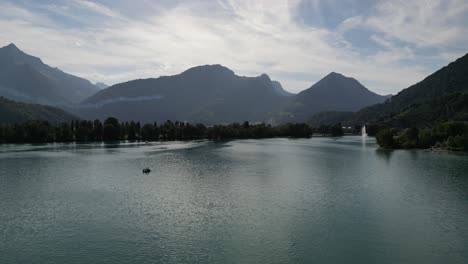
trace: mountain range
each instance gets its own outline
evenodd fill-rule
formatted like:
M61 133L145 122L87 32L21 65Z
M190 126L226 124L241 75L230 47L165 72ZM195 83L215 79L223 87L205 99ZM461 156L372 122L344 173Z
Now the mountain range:
M307 122L314 125L337 123L352 125L368 123L381 123L390 126L408 127L413 125L424 127L440 121L449 120L468 120L468 54L392 97L375 94L356 80L338 73L332 72L307 89L297 94L288 93L279 82L272 80L265 74L254 77L239 76L229 69L221 65L207 65L194 67L176 75L134 80L109 86L102 83L93 84L85 79L71 75L45 64L38 58L27 54L18 49L13 43L0 49L0 95L9 98L2 101L11 117L15 108L25 114L27 108L37 110L38 105L16 103L12 100L56 106L74 114L67 115L87 119L102 119L113 116L125 121L160 122L168 119L213 124L249 121L254 122L268 122L274 124L290 122ZM33 118L56 120L61 119L50 115L24 115L18 114L18 121ZM50 111L58 113L55 108L46 108Z
M115 116L123 120L139 120L145 122L172 120L180 120L194 122L200 122L208 124L253 121L263 121L269 116L286 105L291 100L291 94L285 91L278 82L274 82L265 74L255 77L249 77L239 76L229 69L220 65L207 65L191 68L177 75L131 81L115 85L100 91L82 102L82 106L76 110L78 114L87 118L103 118L109 116Z
M332 110L345 111L356 111L365 106L383 102L387 97L376 94L370 91L353 78L349 78L337 73L331 73L317 83L300 93L295 95L284 90L279 82L271 80L266 74L256 77L249 77L239 76L224 66L218 65L206 65L192 68L180 74L152 79L137 80L115 85L100 91L84 101L76 113L87 118L103 118L107 116L116 116L123 120L162 121L169 119L183 120L210 124L248 121L277 123L292 122L304 122L312 115L319 112Z
M232 70L220 65L209 65L193 67L177 75L135 80L117 84L110 87L102 83L93 84L86 80L66 73L45 64L38 58L27 54L18 49L13 43L0 49L0 95L20 101L58 106L84 119L104 118L114 116L122 120L137 120L145 122L162 121L169 119L211 124L249 121L254 122L289 122L306 121L308 116L318 112L330 110L340 110L355 111L362 107L384 101L385 97L372 93L355 80L336 73L332 73L308 89L296 95L286 91L278 81L271 80L266 73L256 77L237 76Z

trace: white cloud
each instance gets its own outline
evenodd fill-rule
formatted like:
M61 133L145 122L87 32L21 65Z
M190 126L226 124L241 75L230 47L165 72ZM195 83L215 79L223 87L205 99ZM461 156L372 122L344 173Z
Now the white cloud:
M119 18L121 17L119 13L114 11L106 6L90 1L84 0L73 0L72 2L76 5L87 9L100 15L101 15L113 18Z
M127 17L116 8L112 8L90 1L68 0L64 5L48 6L39 6L43 12L35 13L14 4L0 3L0 39L0 45L14 42L27 52L43 58L46 63L94 81L102 81L109 84L133 79L175 74L196 65L221 63L241 75L268 73L272 78L280 81L286 89L297 92L308 87L320 77L334 70L352 76L368 85L370 89L382 94L393 93L423 78L431 70L423 66L411 66L401 63L402 60L419 60L412 47L397 45L396 40L414 44L423 39L435 45L442 43L453 43L457 40L451 33L437 32L437 41L433 40L427 29L418 34L414 33L418 26L425 26L426 17L434 12L423 11L413 23L401 32L395 29L405 21L409 6L404 2L395 2L395 6L377 5L375 16L347 18L336 31L297 24L294 18L298 1L276 0L262 1L227 0L180 3L170 8L162 7L155 14L137 19ZM343 33L357 27L372 28L377 33L370 39L382 48L374 54L362 55L360 51L343 37ZM67 27L51 23L51 12L81 23L80 27ZM438 23L429 21L438 30L445 29L445 21L441 19ZM454 59L453 53L445 52L442 61L447 62ZM311 75L308 80L294 78L298 75ZM456 0L451 0L450 9L453 15ZM91 16L95 16L91 22L85 23ZM387 18L389 25L383 24ZM100 18L102 23L95 23Z
M467 22L466 12L468 11L468 2L465 0L424 0L412 1L396 0L383 2L376 7L376 13L367 19L366 24L377 31L382 33L391 38L410 43L420 47L448 47L462 40L467 41L466 37L468 30L465 23L463 23L463 19Z

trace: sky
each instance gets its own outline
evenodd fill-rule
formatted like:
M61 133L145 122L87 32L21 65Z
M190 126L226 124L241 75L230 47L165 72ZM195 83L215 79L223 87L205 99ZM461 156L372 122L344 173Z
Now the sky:
M0 0L0 46L13 43L27 53L41 58L45 63L69 73L88 79L93 82L103 82L109 85L129 80L177 74L193 66L211 64L221 64L231 69L238 75L255 76L265 73L272 79L280 81L286 90L296 92L306 89L332 71L357 79L369 89L380 94L394 94L416 82L468 52L468 0L273 0L132 0L95 0Z

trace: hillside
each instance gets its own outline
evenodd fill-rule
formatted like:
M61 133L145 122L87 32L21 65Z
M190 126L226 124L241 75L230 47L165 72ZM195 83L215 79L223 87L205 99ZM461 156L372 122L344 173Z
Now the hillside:
M51 122L61 122L73 120L79 119L77 117L66 112L60 109L48 106L41 105L35 104L30 104L13 101L0 96L0 123L21 123L26 121L35 120L43 120Z
M29 55L23 52L13 44L0 48L0 96L4 96L15 100L52 105L64 105L76 103L93 94L98 91L97 87L85 79L68 74L62 71L57 68L53 68L43 63L41 59Z
M337 124L338 123L342 123L342 125L347 126L350 124L345 121L353 117L354 113L355 112L344 112L332 111L328 111L326 112L320 112L311 116L306 122L313 127L318 127L324 125L328 125L328 126Z
M468 120L468 100L467 96L468 90L468 54L467 54L432 74L420 82L405 89L384 103L371 106L358 111L352 119L353 123L382 123L397 127L407 127L411 126L424 127L432 126L437 122L452 120Z

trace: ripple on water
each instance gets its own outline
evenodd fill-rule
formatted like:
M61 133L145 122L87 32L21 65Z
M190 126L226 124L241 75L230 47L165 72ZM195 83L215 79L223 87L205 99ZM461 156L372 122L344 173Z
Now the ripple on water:
M77 144L0 145L0 263L126 263L341 263L345 260L351 263L466 263L468 239L468 155L419 151L378 151L374 138L344 137L335 138L242 140L223 142L162 142L150 143L136 142ZM150 166L152 173L142 174L141 169Z

